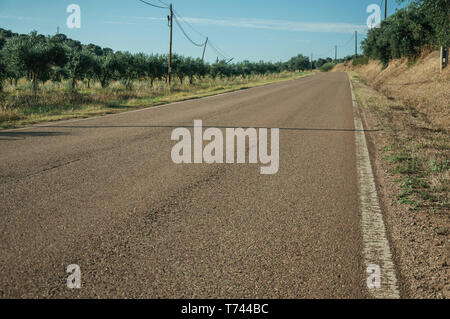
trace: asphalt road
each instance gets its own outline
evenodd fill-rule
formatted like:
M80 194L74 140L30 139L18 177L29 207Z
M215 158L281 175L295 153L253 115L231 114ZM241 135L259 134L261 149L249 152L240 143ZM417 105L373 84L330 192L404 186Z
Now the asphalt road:
M366 286L366 271L363 263L351 91L346 73L329 73L198 100L194 100L141 111L79 121L68 121L22 130L0 131L0 297L78 297L211 298L364 298L369 296ZM290 128L280 131L280 169L277 175L260 175L260 165L248 164L220 165L192 164L175 165L171 159L171 149L177 143L170 140L173 127L193 126L194 120L202 120L204 126ZM82 289L70 291L66 286L66 266L78 263L82 274Z

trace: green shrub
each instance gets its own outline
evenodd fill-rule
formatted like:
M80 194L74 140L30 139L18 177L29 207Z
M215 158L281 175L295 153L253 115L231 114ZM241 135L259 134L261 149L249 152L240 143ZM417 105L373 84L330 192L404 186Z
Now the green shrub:
M320 71L323 72L327 72L333 69L334 65L335 67L334 63L327 63L325 64L320 67Z
M360 56L362 57L358 57L354 59L353 58L352 64L353 66L362 65L367 65L369 61L369 58L365 56Z
M412 61L419 56L422 48L441 45L446 46L450 46L450 35L448 31L450 23L450 16L448 8L448 0L399 0L399 2L410 2L410 5L405 8L401 9L381 23L381 27L369 30L366 39L362 42L362 46L365 56L372 59L377 59L381 61L384 67L388 64L389 60L398 58L407 57Z

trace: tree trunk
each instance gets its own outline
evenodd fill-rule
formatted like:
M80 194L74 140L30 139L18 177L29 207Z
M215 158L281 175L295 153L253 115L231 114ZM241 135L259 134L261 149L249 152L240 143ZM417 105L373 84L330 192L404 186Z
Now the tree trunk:
M32 77L32 88L34 93L36 94L37 90L37 77L36 73L33 72Z
M104 76L100 81L102 89L103 88L105 88L106 82L106 76Z

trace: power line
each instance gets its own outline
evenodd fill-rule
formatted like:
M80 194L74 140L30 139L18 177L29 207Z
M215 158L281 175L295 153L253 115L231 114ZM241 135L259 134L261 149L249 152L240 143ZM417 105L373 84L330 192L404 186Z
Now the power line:
M217 50L215 51L219 51L219 54L220 52L222 56L228 59L229 57L230 59L230 55L226 54L223 50L219 49L218 46L211 41L209 41L210 45L214 47Z
M326 58L331 56L329 54L331 51L331 54L333 50L334 52L334 47L332 50L319 54L314 54L319 58L323 56Z
M204 46L209 45L213 50L216 54L225 60L229 61L228 64L233 59L232 57L231 59L229 55L223 53L223 51L218 48L218 46L212 43L208 36L205 35L192 26L193 25L186 20L188 19L183 18L175 9L174 11L176 14L178 20L181 20L190 27L190 29L202 37L205 37L207 40L201 45ZM192 43L195 45L199 47L200 47L200 45L196 43Z
M208 43L208 45L209 45L212 50L213 48L213 50L217 55L221 56L221 58L227 59L227 57L226 57L219 52L211 43Z
M141 2L150 6L162 9L167 9L170 7L166 5L165 7L164 7L157 5L151 3L143 0L138 0Z
M220 56L226 60L230 59L230 56L226 54L225 54L219 49L218 48L215 44L214 45L210 39L208 43L212 49Z
M191 30L192 30L202 37L206 38L207 36L203 34L193 27L192 24L187 21L187 19L183 18L175 9L174 11L175 13L180 20L181 20L191 28Z
M352 34L352 35L347 42L343 45L338 45L338 47L343 48L347 47L351 42L354 38L354 34Z
M210 39L195 28L175 10L172 8L174 18L176 23L180 29L187 40L197 47L204 47L205 49L208 44L217 54L217 55L226 60L232 61L229 55L225 54L219 49L217 45L213 44ZM202 37L206 38L205 42L201 43L201 44L194 41L188 34L183 27L180 20L182 20L185 24L189 26L189 28ZM172 6L161 0L157 0L165 7L158 5L142 0L138 0L144 3L153 7L164 9L168 9ZM170 16L169 19L170 21Z
M169 4L168 4L161 0L158 0L158 1L168 7L169 7Z
M229 55L223 53L223 51L219 49L217 45L213 44L209 38L208 40L204 42L201 46L203 46L206 44L210 46L218 55L226 60L230 60L231 59ZM191 30L192 30L196 33L202 37L207 38L209 37L199 31L190 23L184 18L175 10L174 11L178 20L182 20L185 24L189 26ZM194 44L199 47L200 47L200 45L196 43Z
M321 57L323 56L327 57L331 57L330 52L331 54L334 52L336 58L336 52L337 48L344 48L348 47L348 46L352 41L356 39L355 36L356 33L353 33L350 38L346 41L344 45L337 45L327 53L324 52L323 54L316 54L317 57ZM329 56L324 56L327 55Z
M192 40L188 35L181 25L177 16L175 15L174 14L175 20L175 21L182 32L187 39L194 45L198 47L202 47L206 44L206 40L204 43L200 44L197 43Z

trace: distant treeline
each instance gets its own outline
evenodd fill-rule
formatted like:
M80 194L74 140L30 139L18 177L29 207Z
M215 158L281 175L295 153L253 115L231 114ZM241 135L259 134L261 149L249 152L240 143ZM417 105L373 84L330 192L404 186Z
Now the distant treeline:
M372 59L378 59L386 66L390 59L405 57L414 58L418 56L424 47L435 47L439 46L450 47L450 0L417 0L413 1L403 0L397 0L399 3L404 2L410 2L406 8L398 10L397 12L381 23L381 27L369 30L367 38L362 42L362 46L365 56Z
M33 90L38 90L38 82L70 80L72 89L76 89L77 81L87 81L88 87L95 81L105 88L114 80L120 81L130 89L134 80L148 80L152 85L155 80L166 80L168 68L168 56L155 54L150 55L142 53L134 54L128 52L114 51L109 48L103 48L94 44L84 45L79 42L68 38L63 34L57 34L53 36L44 36L32 31L29 35L16 34L8 30L0 29L0 90L5 80L13 84L21 78L28 78L32 83ZM191 82L209 76L213 78L235 77L240 76L244 78L255 74L261 75L286 71L303 71L309 69L311 65L309 58L300 54L286 62L271 63L267 62L252 62L246 61L232 64L225 61L218 61L212 64L204 63L201 59L197 59L174 54L172 60L172 74L182 82L187 79ZM313 62L313 67L318 67L327 62L327 60Z

